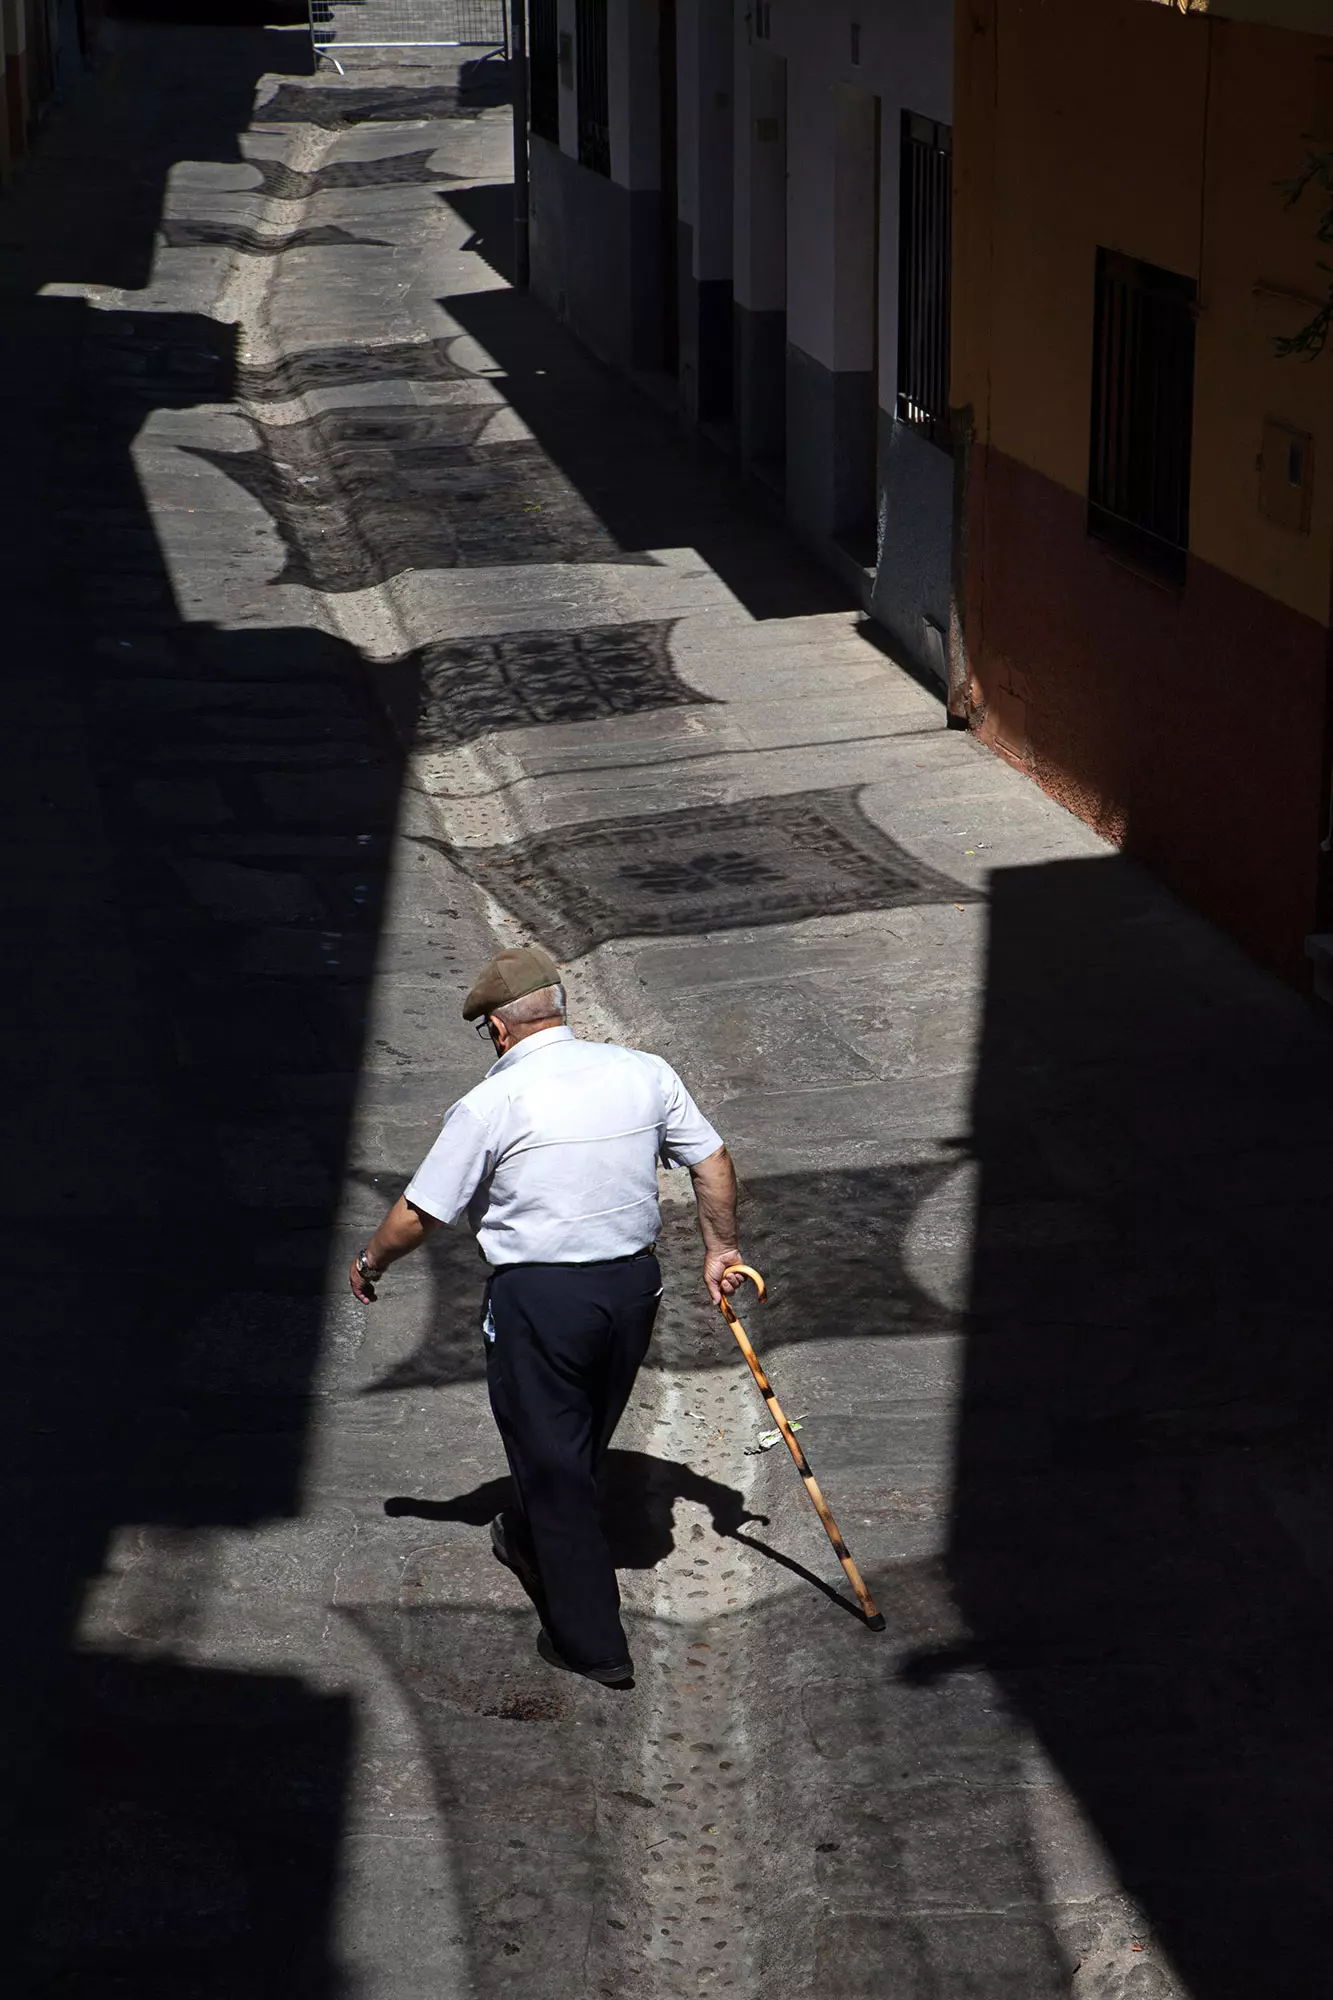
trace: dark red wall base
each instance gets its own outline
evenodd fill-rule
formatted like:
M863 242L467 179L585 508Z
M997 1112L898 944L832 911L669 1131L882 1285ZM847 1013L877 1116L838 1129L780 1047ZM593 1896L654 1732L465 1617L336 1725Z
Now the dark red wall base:
M1081 499L1000 453L975 450L969 467L964 605L971 720L981 738L1029 772L1049 794L1145 863L1267 965L1297 984L1306 982L1303 940L1316 923L1319 844L1325 831L1324 758L1329 658L1329 630L1192 557L1184 586L1164 586L1120 561L1086 534Z

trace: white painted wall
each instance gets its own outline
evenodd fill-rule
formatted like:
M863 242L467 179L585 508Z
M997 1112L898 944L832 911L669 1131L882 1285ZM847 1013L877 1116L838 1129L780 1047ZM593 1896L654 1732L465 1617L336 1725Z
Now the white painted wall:
M899 145L904 109L951 124L953 0L771 0L771 39L754 42L751 0L677 0L677 94L678 213L693 233L696 277L732 279L739 302L759 311L786 305L788 339L828 369L868 369L873 323L864 284L868 191L868 99L880 104L878 371L882 403L891 409L896 388ZM660 170L657 0L608 0L613 181L631 188L655 188ZM561 86L561 149L577 156L576 90ZM785 134L786 216L772 196L782 173L782 143L757 139L759 118L778 120ZM575 0L557 0L560 32L575 34ZM852 61L852 23L860 25L860 62Z
M743 17L737 32L750 73L745 88L753 95L755 74L747 59L765 50L786 57L788 82L788 338L826 367L864 367L865 318L836 282L838 227L854 230L853 162L856 146L848 131L848 106L840 91L880 97L881 112L879 374L883 402L892 408L896 379L899 142L904 109L951 124L953 0L771 0L772 41L751 46ZM851 26L860 22L860 64L852 63ZM738 241L738 266L748 261Z
M658 72L660 26L657 0L609 0L622 53L615 55L610 75L612 99L612 177L633 190L657 189L660 178L660 96Z
M696 213L694 245L694 274L702 280L731 278L732 270L734 112L732 0L691 0L698 65L690 89L697 105Z
M833 366L840 370L869 371L875 364L876 303L874 285L877 222L876 173L878 161L877 130L881 101L865 89L840 83L832 87L833 131L833 225L832 316Z
M829 368L833 366L833 270L834 160L833 102L831 89L818 64L812 66L802 38L792 37L793 47L787 55L787 211L787 338Z
M700 10L709 0L677 0L677 107L678 217L693 229L697 226L699 203L699 148Z
M734 243L734 294L738 303L753 311L785 310L787 287L786 63L765 44L751 46L743 12L737 11L734 57L735 128Z

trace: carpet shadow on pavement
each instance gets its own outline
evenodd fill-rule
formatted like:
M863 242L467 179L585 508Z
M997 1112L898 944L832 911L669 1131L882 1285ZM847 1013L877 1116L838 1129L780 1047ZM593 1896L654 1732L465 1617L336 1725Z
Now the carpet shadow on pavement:
M295 170L279 160L255 157L250 163L261 176L255 192L272 200L300 201L335 190L431 185L457 177L433 166L434 149L400 151L377 159L336 162L314 171Z
M326 410L291 424L256 424L260 443L251 451L222 451L194 445L188 453L235 482L265 509L285 546L286 562L273 582L338 593L371 588L407 571L443 571L547 563L650 563L648 554L622 549L610 528L537 443L521 439L489 443L495 406L482 401L421 409L392 403Z
M770 1304L745 1316L760 1355L854 1335L871 1340L954 1333L964 1324L961 1310L922 1286L908 1265L908 1235L922 1206L958 1172L958 1157L952 1151L941 1160L889 1168L747 1178L742 1195L746 1250L768 1279ZM426 1334L414 1350L365 1386L362 1393L369 1396L482 1380L486 1369L477 1322L483 1277L470 1233L454 1228L435 1232L423 1253L431 1268L433 1295ZM667 1288L646 1367L672 1372L712 1369L732 1357L725 1330L699 1282L698 1230L692 1216L667 1209L658 1243ZM406 1169L383 1185L391 1193L410 1176ZM826 1282L830 1259L839 1273L835 1290ZM822 1243L819 1258L808 1254L813 1239Z
M306 124L337 131L378 123L404 125L476 117L483 106L463 102L457 84L361 85L351 78L341 83L319 83L313 86L280 84L256 111L255 126L290 124L298 126Z
M449 355L457 336L447 336L442 339L308 348L266 364L245 364L237 368L236 385L239 396L247 402L280 402L330 389L340 389L390 381L453 382L467 374Z
M452 844L427 834L412 837L440 851L514 915L560 959L575 960L611 938L697 936L722 930L795 923L807 918L980 901L979 893L925 863L875 825L860 805L860 788L848 785L712 804L704 816L697 807L586 822L490 848Z

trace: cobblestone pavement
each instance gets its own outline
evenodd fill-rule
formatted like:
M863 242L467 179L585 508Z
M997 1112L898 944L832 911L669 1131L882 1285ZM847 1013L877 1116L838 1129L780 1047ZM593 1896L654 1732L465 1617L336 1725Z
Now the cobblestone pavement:
M1327 1028L945 719L796 548L506 282L508 118L485 71L422 63L311 78L294 33L122 32L106 71L67 106L1 217L9 927L9 1331L4 1467L10 1613L4 1669L7 1960L37 2000L581 2000L588 1995L841 1995L843 2000L1272 2000L1324 1994L1331 1778ZM747 1314L883 1610L885 1637L861 1626L788 1463L756 1449L767 1419L699 1287L686 1191L668 1182L664 1324L616 1456L612 1515L640 1680L625 1697L552 1676L535 1657L532 1612L486 1545L504 1466L483 1400L474 1252L451 1231L363 1313L346 1298L343 1267L479 1066L457 997L495 941L536 935L566 958L580 1026L661 1050L731 1139L746 1182L746 1243L773 1296Z

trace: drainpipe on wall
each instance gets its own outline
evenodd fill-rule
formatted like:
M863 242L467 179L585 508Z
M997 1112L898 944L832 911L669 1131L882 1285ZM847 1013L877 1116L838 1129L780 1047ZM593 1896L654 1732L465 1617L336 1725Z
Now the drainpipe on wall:
M509 62L512 85L514 215L514 282L516 289L527 291L529 284L529 229L528 82L526 0L511 0L511 24Z
M971 548L969 505L976 423L971 406L949 410L953 447L953 513L949 626L944 643L947 727L969 728L972 717L971 671L969 666L967 616L971 561L982 553Z

